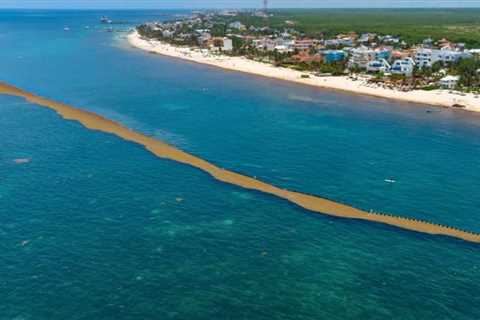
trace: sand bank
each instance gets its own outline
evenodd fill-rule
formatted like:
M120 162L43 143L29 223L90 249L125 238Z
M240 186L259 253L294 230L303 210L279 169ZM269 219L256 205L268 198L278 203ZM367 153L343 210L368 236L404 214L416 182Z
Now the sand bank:
M209 54L198 49L193 49L173 46L157 41L144 39L135 31L128 35L128 41L132 46L149 52L209 65L225 69L253 74L266 77L299 83L312 86L344 91L357 94L367 95L416 103L446 107L451 107L454 105L460 105L465 106L464 110L475 111L480 112L480 98L473 94L462 94L445 90L435 90L431 91L415 90L407 92L380 87L370 84L364 79L353 80L346 76L337 77L331 76L323 77L319 77L312 75L308 78L301 78L306 73L291 69L279 67L274 67L273 65L249 60L244 57L233 57Z
M65 119L77 121L89 129L112 134L131 142L141 145L158 157L175 161L195 167L208 173L217 180L233 185L270 194L289 201L313 212L337 217L363 220L381 223L409 230L430 234L450 236L471 242L480 243L480 234L409 218L376 213L368 212L326 199L311 195L304 194L283 189L244 175L220 168L200 158L182 151L163 142L134 131L118 123L91 112L86 111L61 103L40 97L4 83L0 83L0 94L21 97L35 104L54 110Z

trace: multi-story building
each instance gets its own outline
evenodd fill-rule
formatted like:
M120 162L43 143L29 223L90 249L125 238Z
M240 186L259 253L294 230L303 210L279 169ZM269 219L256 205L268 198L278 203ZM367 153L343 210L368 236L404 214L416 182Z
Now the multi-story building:
M440 86L445 89L455 89L457 85L460 78L459 76L455 76L450 75L443 77L439 82Z
M391 66L390 65L385 59L378 59L380 60L375 60L371 61L367 64L366 71L369 72L385 72L389 71Z
M376 59L376 55L375 51L364 46L363 46L358 47L351 50L351 54L348 65L350 68L355 67L366 69L368 63Z
M273 39L269 38L263 38L261 39L254 39L252 42L254 47L259 50L266 51L272 51L276 50L280 52L289 52L293 51L294 43L294 41L292 40L280 38Z
M233 50L233 43L232 39L225 37L215 37L208 40L208 47L213 51L220 51L229 52Z
M460 58L468 58L472 56L469 52L461 51L456 51L448 49L443 50L435 49L422 48L417 50L415 54L415 62L419 68L430 67L437 62L447 63L446 64L457 62Z
M344 60L346 56L345 52L341 50L325 50L324 52L323 50L324 62L327 63L332 63Z
M378 60L384 59L388 61L390 60L392 53L392 48L390 47L383 46L378 48L377 48L373 51L375 51L375 59Z
M406 59L397 60L393 63L389 71L393 74L408 76L412 76L414 70L415 64L414 60L411 58L404 58Z
M309 50L310 48L314 47L315 44L313 40L311 39L304 39L300 40L295 40L293 45L294 47L294 49L301 51Z

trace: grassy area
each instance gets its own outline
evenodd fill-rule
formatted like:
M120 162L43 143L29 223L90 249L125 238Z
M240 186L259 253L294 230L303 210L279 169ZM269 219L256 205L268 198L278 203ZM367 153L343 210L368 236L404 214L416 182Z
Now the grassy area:
M296 28L310 35L324 34L328 36L351 31L362 32L371 32L401 36L407 43L417 43L428 37L435 39L447 38L452 41L466 43L468 47L480 47L480 9L307 9L272 10L274 17L269 18L267 23L273 27L284 27L286 19L296 22ZM262 18L243 16L239 19L248 24L259 25L265 24L266 20Z

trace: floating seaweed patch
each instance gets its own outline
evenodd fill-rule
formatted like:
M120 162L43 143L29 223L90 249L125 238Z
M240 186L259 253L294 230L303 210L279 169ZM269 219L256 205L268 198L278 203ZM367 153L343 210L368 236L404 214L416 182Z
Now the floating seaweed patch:
M97 114L44 98L0 82L0 93L24 98L29 101L40 106L52 109L65 119L77 121L89 129L112 134L127 141L141 145L158 157L175 161L194 167L207 173L219 181L247 189L258 191L284 199L312 212L336 217L376 222L404 229L428 234L449 236L480 244L480 234L462 230L456 228L438 225L430 222L397 216L368 212L340 203L314 195L292 191L277 187L257 179L255 176L251 177L221 168L203 159L178 149L164 142L135 131L120 124ZM174 230L170 235L175 235Z

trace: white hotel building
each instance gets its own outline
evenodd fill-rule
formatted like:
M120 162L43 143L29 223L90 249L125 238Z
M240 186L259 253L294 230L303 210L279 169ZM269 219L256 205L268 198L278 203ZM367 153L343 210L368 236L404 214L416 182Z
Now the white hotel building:
M427 67L431 67L435 62L439 62L448 63L457 62L461 58L467 58L471 57L471 54L467 52L456 51L447 49L445 50L433 49L429 49L423 48L416 51L415 60L416 65L420 68Z

